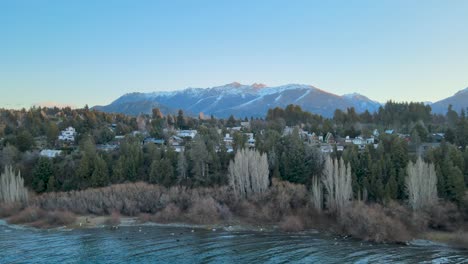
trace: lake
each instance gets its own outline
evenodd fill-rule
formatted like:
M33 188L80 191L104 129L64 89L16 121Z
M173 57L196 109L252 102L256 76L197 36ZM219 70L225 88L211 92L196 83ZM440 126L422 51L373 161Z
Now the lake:
M44 230L8 225L0 220L0 263L197 263L364 263L468 263L468 251L460 250L427 241L417 241L408 246L400 245L377 244L331 235L308 232L308 233L258 232L248 231L228 231L224 229L213 230L198 228L145 225L137 226L125 226L115 230L104 228L65 230Z

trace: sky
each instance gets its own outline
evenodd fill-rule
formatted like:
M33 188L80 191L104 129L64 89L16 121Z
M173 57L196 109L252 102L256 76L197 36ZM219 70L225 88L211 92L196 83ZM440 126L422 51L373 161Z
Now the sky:
M108 104L125 93L183 89L189 87L213 87L237 81L244 84L263 83L272 86L294 83L309 84L336 94L358 92L382 103L390 99L398 101L438 101L468 86L468 1L396 0L332 0L328 1L300 0L246 0L186 1L174 0L158 1L82 0L78 1L2 0L0 4L0 108L18 108L41 104L73 105L78 107Z

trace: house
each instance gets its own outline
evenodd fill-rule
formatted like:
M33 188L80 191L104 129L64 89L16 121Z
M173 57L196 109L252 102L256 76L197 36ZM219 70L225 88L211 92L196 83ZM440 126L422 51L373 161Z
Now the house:
M176 152L183 152L185 150L184 141L181 137L175 136L171 136L169 139L169 144L174 148Z
M378 130L376 129L374 129L373 134L374 137L378 138L380 134Z
M445 136L445 133L435 133L433 134L432 135L432 140L435 142L442 142L440 141L444 140Z
M100 145L96 145L96 149L102 151L109 152L117 149L120 146L117 144L98 144Z
M232 134L226 133L223 139L224 142L226 146L234 144L233 143L233 137L230 135Z
M185 146L173 146L175 151L176 152L181 153L179 152L184 152L185 150Z
M353 144L356 145L362 145L366 144L366 142L363 138L359 136L359 137L354 138L352 141Z
M345 143L349 144L353 143L353 139L348 136L346 136L345 141Z
M250 122L248 121L244 122L241 122L241 127L245 128L246 129L250 129Z
M66 141L74 142L75 141L76 131L73 127L69 126L71 127L66 128L65 130L61 131L60 135L58 137L59 140Z
M329 132L328 132L325 137L324 140L325 143L331 144L335 143L335 140L333 134L332 134Z
M252 133L244 133L244 135L246 135L248 139L247 142L248 147L250 148L254 148L255 146L255 142L256 142L254 138L254 134Z
M197 131L195 130L179 130L176 135L181 138L189 138L193 139L197 134Z
M164 145L165 141L164 139L159 139L153 138L149 137L151 138L145 138L143 142L145 144L153 143L154 144L160 145Z
M50 158L54 158L60 156L62 152L61 150L43 149L45 150L41 150L41 152L39 154L40 156Z
M314 144L318 144L319 142L319 138L316 134L315 132L311 132L313 133L308 135L309 139L309 143Z
M327 144L325 145L320 146L320 151L323 153L330 153L334 152L334 146L332 145ZM337 144L336 149L339 152L343 152L344 150L344 146L338 145Z
M294 129L293 127L286 126L283 131L283 136L290 135L291 135Z

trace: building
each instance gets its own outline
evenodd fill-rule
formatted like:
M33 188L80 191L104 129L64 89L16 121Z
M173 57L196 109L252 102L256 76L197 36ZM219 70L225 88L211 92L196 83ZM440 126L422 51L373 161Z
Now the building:
M195 130L179 130L176 135L181 138L192 138L192 139L197 135L197 131Z
M328 132L325 137L324 140L324 142L330 144L334 144L335 142L335 140L333 134L332 134L329 132Z
M62 152L61 150L43 149L45 150L42 150L39 154L40 156L50 158L54 158L60 156Z
M254 136L254 134L252 133L244 133L244 136L245 134L248 138L247 143L249 148L255 148L255 141L256 143Z
M320 146L320 151L323 153L330 153L334 152L334 146L332 145L324 145ZM343 152L344 150L344 146L336 146L336 150L340 152Z
M226 133L223 139L223 141L224 141L226 145L232 145L233 141L233 137L228 133Z
M96 145L96 149L101 151L110 152L115 150L119 148L119 145L115 144L98 144L100 145Z
M58 137L59 140L66 141L74 142L75 141L76 131L73 127L69 127L62 131Z
M250 122L248 121L244 122L241 122L241 127L245 128L246 129L250 129Z
M169 138L169 142L170 146L172 146L176 152L183 152L185 150L184 141L181 137L176 136L172 136Z
M150 143L160 145L164 145L165 141L164 139L159 139L148 137L150 138L145 138L143 142L144 144L148 144Z

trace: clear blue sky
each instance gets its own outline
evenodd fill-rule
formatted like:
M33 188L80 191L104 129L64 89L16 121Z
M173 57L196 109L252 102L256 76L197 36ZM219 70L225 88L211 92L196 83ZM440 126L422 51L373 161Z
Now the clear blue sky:
M433 101L447 97L468 86L468 0L435 1L381 0L359 1L299 1L293 0L237 1L180 1L176 0L154 1L83 1L0 0L0 107L28 107L37 103L49 101L72 104L76 106L106 104L127 92L169 90L191 87L210 87L236 81L247 84L258 82L274 85L293 83L311 84L328 91L339 94L358 92L383 102L389 99L402 100Z

